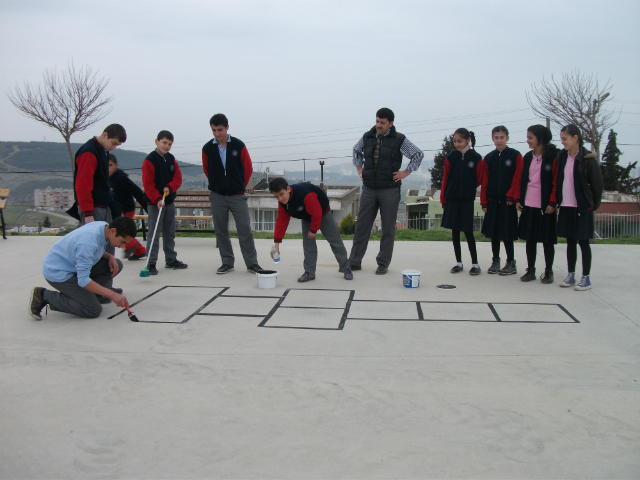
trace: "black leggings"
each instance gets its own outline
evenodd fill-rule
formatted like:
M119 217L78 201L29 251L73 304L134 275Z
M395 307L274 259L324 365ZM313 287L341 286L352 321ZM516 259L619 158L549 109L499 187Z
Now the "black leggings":
M507 261L514 261L514 241L503 241L505 247L505 251L507 256ZM498 258L500 255L500 240L496 239L492 239L491 243L492 245L492 249L493 257Z
M583 276L590 276L590 271L592 259L592 254L589 242L589 240L582 240L578 241L573 239L567 239L567 257L569 273L574 273L577 261L577 244L579 243L581 250L582 256Z
M475 237L474 238L473 232L464 232L469 249L473 265L478 263ZM452 237L454 249L455 254L457 262L462 263L461 254L460 234L460 230L452 230Z
M537 252L537 241L526 241L526 249L528 265L528 269L534 269L536 260ZM552 269L555 253L555 249L554 244L543 243L545 262L545 267L548 271Z

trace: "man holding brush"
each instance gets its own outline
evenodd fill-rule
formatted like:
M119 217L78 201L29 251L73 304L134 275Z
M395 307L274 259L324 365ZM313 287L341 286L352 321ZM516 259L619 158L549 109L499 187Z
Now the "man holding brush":
M43 259L43 274L46 280L56 290L50 290L40 287L34 287L29 300L28 312L35 320L42 320L41 311L48 305L52 310L68 313L85 318L96 318L102 313L102 303L114 302L119 307L129 307L127 299L122 294L122 289L112 288L113 278L124 268L121 261L105 251L107 246L123 248L135 237L137 230L134 220L128 217L121 216L110 222L95 221L82 226L58 240Z

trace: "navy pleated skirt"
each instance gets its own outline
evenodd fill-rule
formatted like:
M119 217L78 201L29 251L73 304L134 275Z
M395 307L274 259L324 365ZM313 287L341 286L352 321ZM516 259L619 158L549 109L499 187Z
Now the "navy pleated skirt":
M588 211L580 211L575 207L561 207L559 210L557 231L559 237L577 240L586 240L594 238L594 215L592 210Z
M463 232L472 232L474 229L474 200L447 200L444 206L444 210L441 224L443 228L462 231Z
M488 238L495 239L502 241L514 241L518 239L518 218L515 204L507 205L506 201L494 202L496 201L490 201L487 208L487 212L485 215L482 228L482 234Z
M557 244L557 210L550 214L546 214L539 208L524 206L523 210L520 215L518 234L519 238L528 241L535 241L540 243L553 244Z

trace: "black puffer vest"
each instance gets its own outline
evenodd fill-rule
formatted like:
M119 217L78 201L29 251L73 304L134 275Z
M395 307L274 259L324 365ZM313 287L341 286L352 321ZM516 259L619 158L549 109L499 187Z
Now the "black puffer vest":
M374 150L377 142L375 126L363 136L364 154L363 184L369 188L376 189L383 189L397 187L401 187L401 181L393 182L393 173L399 171L402 164L402 154L400 150L406 136L398 132L393 125L388 134L384 136L381 143L379 157L377 165L374 165Z

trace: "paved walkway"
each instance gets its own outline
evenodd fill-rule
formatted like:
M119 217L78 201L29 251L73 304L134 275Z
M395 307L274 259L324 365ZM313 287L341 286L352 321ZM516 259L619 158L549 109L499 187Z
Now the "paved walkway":
M0 387L0 478L593 478L640 478L640 321L640 247L595 245L591 292L578 292L557 287L566 272L565 245L557 246L555 285L523 284L517 278L485 274L491 256L489 243L478 244L483 275L449 274L454 255L450 243L398 242L388 276L374 276L377 243L371 243L362 269L351 283L343 279L327 244L321 241L317 279L303 286L295 281L302 272L302 241L284 241L276 289L259 289L239 258L234 272L221 276L214 274L221 261L212 239L179 238L177 242L178 257L190 266L181 272L161 268L158 277L140 278L141 262L127 262L115 285L123 288L142 323L132 323L111 304L97 320L82 320L52 311L39 323L25 313L31 287L42 284L41 260L56 237L12 237L0 242L1 360ZM400 271L411 267L424 272L419 289L404 289ZM268 255L271 241L257 240L261 266L274 266ZM517 244L516 257L520 274L524 273L525 245ZM458 288L446 292L434 286L454 283ZM465 269L471 267L463 245Z

